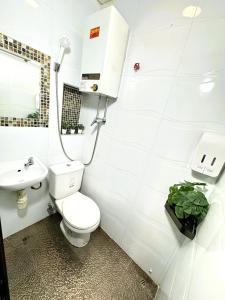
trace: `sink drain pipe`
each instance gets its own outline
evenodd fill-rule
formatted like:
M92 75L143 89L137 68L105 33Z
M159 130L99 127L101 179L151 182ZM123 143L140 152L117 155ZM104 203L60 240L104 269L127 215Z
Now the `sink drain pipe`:
M21 209L25 209L27 206L28 198L27 193L25 189L17 191L17 206L19 210Z

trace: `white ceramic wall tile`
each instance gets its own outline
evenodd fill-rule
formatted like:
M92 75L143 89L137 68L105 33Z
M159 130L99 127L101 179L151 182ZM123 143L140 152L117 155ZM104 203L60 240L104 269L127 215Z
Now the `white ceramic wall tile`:
M133 36L130 46L131 47L128 53L128 63L132 65L136 62L140 62L141 68L143 74L150 73L158 71L170 72L171 74L175 73L177 69L180 64L181 58L188 34L189 30L189 26L169 26L169 27L158 30L149 31L143 30L143 32Z
M123 242L121 246L136 263L137 263L148 275L150 270L152 270L151 277L157 284L161 274L161 273L165 266L163 261L157 253L152 250L152 248L146 247L146 245L137 240L136 236L128 235L126 232L126 239L125 243Z
M148 248L159 256L161 261L166 264L172 255L175 249L180 246L179 242L171 231L168 231L166 227L161 225L161 224L145 217L142 217L141 214L134 212L131 217L132 221L130 223L129 227L128 232L131 236L136 237L136 241L142 243ZM163 206L162 209L163 211Z
M146 185L155 189L158 191L165 193L168 193L169 188L172 184L180 182L184 180L185 180L188 170L183 163L180 163L173 161L165 159L162 159L156 156L152 157L148 163L147 163L143 181Z
M117 117L114 123L114 135L120 142L130 144L128 145L139 147L144 150L150 150L154 143L154 139L158 129L160 122L158 115L150 112L147 113L126 111L127 110L122 110L117 113Z
M139 187L139 182L138 178L134 176L129 172L128 172L118 169L111 167L108 174L109 174L111 179L109 182L109 187L111 192L115 192L123 197L128 199L132 202L136 195L137 191Z
M215 85L214 89L210 92L206 93L201 92L200 85L202 81L200 78L186 77L178 77L175 84L173 89L169 97L167 107L165 111L165 115L173 119L183 121L199 123L203 122L225 124L224 118L225 104L224 100L223 89L225 81L224 77L219 77L215 78Z
M176 238L177 241L182 240L181 236L182 237L177 230L172 230L171 232L171 227L173 226L173 222L171 222L171 220L168 216L165 209L164 208L165 203L167 199L168 193L162 193L155 190L145 185L141 185L140 189L136 198L136 202L135 200L134 205L135 212L137 215L144 216L153 222L157 223L161 226L163 226L165 231L172 236ZM175 236L174 234L175 231Z
M99 184L95 186L98 190L100 183L103 187L104 185L104 189L108 188L108 187L110 184L110 177L108 173L109 173L109 166L102 160L96 155L95 158L91 164L91 165L85 168L85 176L83 177L86 177L86 175L91 178L92 177L95 182L99 182ZM104 169L104 173L103 171Z
M202 12L199 16L198 19L207 19L224 17L225 13L225 5L224 1L218 0L213 0L215 1L209 0L200 0L199 3L200 7L202 8Z
M77 0L74 1L72 0L67 1L66 6L62 1L58 0L41 0L40 2L51 10L52 10L55 16L56 16L56 20L60 23L62 28L69 27L70 30L76 30L79 34L79 32L82 33L83 27L83 23L85 20L85 16L88 16L99 8L98 3L92 0L84 0L81 2ZM76 19L75 17L76 14Z
M124 237L124 227L125 225L123 221L119 219L115 216L111 214L108 214L107 211L102 210L101 213L102 213L101 222L101 227L102 227L104 231L106 231L108 235L120 245L123 241Z
M213 252L208 251L204 252L201 251L199 256L195 258L193 265L192 275L190 287L187 297L192 300L204 299L208 300L215 299L221 300L224 299L225 292L224 281L224 277L225 275L224 270L225 266L224 257L224 252L219 249L217 251ZM202 289L198 288L201 286L205 288ZM202 249L197 248L198 251Z
M46 159L48 155L48 147L49 129L47 128L13 127L0 127L1 147L1 152L0 161L12 160L23 159L30 156L34 154L41 159Z
M111 152L111 137L106 134L103 133L103 128L101 129L100 138L98 138L102 141L99 143L98 144L96 148L96 157L99 157L102 161L107 162L109 156Z
M196 128L192 125L185 125L181 122L175 122L171 121L163 120L161 124L156 142L156 147L155 151L160 157L176 161L184 162L188 162L190 159L194 149L195 149L203 132L200 128Z
M221 235L222 229L224 226L224 212L225 214L224 207L225 203L224 199L225 185L224 186L225 180L225 176L223 175L220 180L216 187L211 194L209 199L210 207L207 217L202 223L199 227L198 234L196 238L196 242L200 248L206 249L213 252L219 250L223 247L221 242L221 238L223 239Z
M82 186L82 190L84 193L85 194L90 197L99 205L100 209L101 210L106 209L106 205L109 193L107 189L105 187L104 181L100 180L88 174L86 174L86 168L85 171L85 176L83 177ZM101 193L99 193L99 190L101 190Z
M182 56L182 64L179 69L179 72L182 73L199 74L203 76L207 76L207 74L213 74L222 69L224 65L225 61L225 40L224 36L225 30L225 22L224 18L211 18L213 19L201 20L194 20L188 40L186 45L185 50Z
M117 169L126 171L131 173L135 176L137 177L141 176L143 171L143 167L145 166L146 161L149 154L146 152L134 147L124 145L120 142L114 142L111 147L110 152L109 154L108 152L108 161L109 159L111 165Z
M125 109L140 111L151 111L159 113L163 112L171 87L171 85L174 79L173 77L165 76L156 76L158 75L152 76L141 76L137 73L132 76L127 76L126 80L122 86L122 92L120 97L122 104Z
M124 224L123 229L126 230L124 227L125 226L126 226L130 213L129 213L131 209L132 205L129 200L131 200L126 198L125 198L120 195L115 193L111 193L110 196L106 197L105 196L104 203L105 209L110 215L113 211L113 215L117 217L116 218L124 223Z
M176 256L171 264L171 266L176 266L176 270L172 288L171 291L170 298L176 300L185 299L187 295L190 284L192 274L193 262L193 258L195 257L196 253L196 248L194 244L195 243L191 243L187 238L187 240L184 244L181 251L179 251L177 257ZM178 260L179 264L177 266L176 264L176 260ZM179 279L182 278L182 280Z
M140 10L140 4L138 0L132 0L132 2L129 0L124 0L122 1L114 1L114 4L120 12L121 12L131 28L135 28L135 26L137 22L137 12L141 11Z
M146 33L153 30L169 28L173 26L182 26L191 24L191 19L187 18L183 18L182 13L184 8L190 5L191 2L187 0L167 0L166 2L163 0L153 1L149 1L145 0L141 2L139 10L139 17L137 23L136 21L135 33L139 33L142 32ZM199 5L199 0L192 0L191 5Z

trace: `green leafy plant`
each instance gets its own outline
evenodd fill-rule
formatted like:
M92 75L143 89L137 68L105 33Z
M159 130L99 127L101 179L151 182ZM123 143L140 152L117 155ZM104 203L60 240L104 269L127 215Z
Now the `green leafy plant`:
M78 124L78 129L83 131L85 128L83 124Z
M167 201L171 208L173 208L177 218L182 219L186 219L189 217L194 217L199 224L203 220L207 213L209 208L209 204L203 192L202 191L202 187L206 186L206 183L190 182L186 181L179 184L175 184L169 188L169 193Z
M74 126L70 123L69 122L67 128L68 130L73 129Z
M36 111L36 112L28 114L27 118L36 119L37 119L41 116L40 115L39 111Z
M62 126L61 124L62 129L69 129L69 123L67 122L62 122Z

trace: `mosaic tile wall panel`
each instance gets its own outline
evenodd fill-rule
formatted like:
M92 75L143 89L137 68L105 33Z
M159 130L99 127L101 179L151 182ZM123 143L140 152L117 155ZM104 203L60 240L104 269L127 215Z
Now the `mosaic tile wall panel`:
M18 41L7 36L0 32L0 51L2 50L4 51L22 58L25 60L31 60L40 63L40 105L39 118L24 118L0 117L0 126L5 126L28 127L48 127L49 113L50 89L50 69L51 57L37 50Z
M79 122L81 103L81 95L78 88L73 87L68 85L64 85L63 96L62 118L62 124L65 123L70 127L74 129L78 124Z

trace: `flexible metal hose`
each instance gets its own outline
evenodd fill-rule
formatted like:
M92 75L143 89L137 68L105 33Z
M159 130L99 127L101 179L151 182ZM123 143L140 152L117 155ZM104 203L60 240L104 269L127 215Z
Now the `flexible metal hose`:
M99 135L101 126L103 125L98 123L97 126L97 130L96 134L95 141L93 149L91 158L88 163L84 163L85 166L89 166L91 164L94 157L95 152L97 145Z
M64 154L70 161L74 161L74 159L73 159L67 154L63 144L61 133L60 122L59 104L58 91L58 76L59 68L56 70L55 68L55 75L56 97L57 115L57 121L58 133L61 146ZM101 126L102 124L97 123L97 129L94 146L93 149L91 158L88 163L84 163L85 166L89 166L92 162L96 149L97 144L100 131Z

